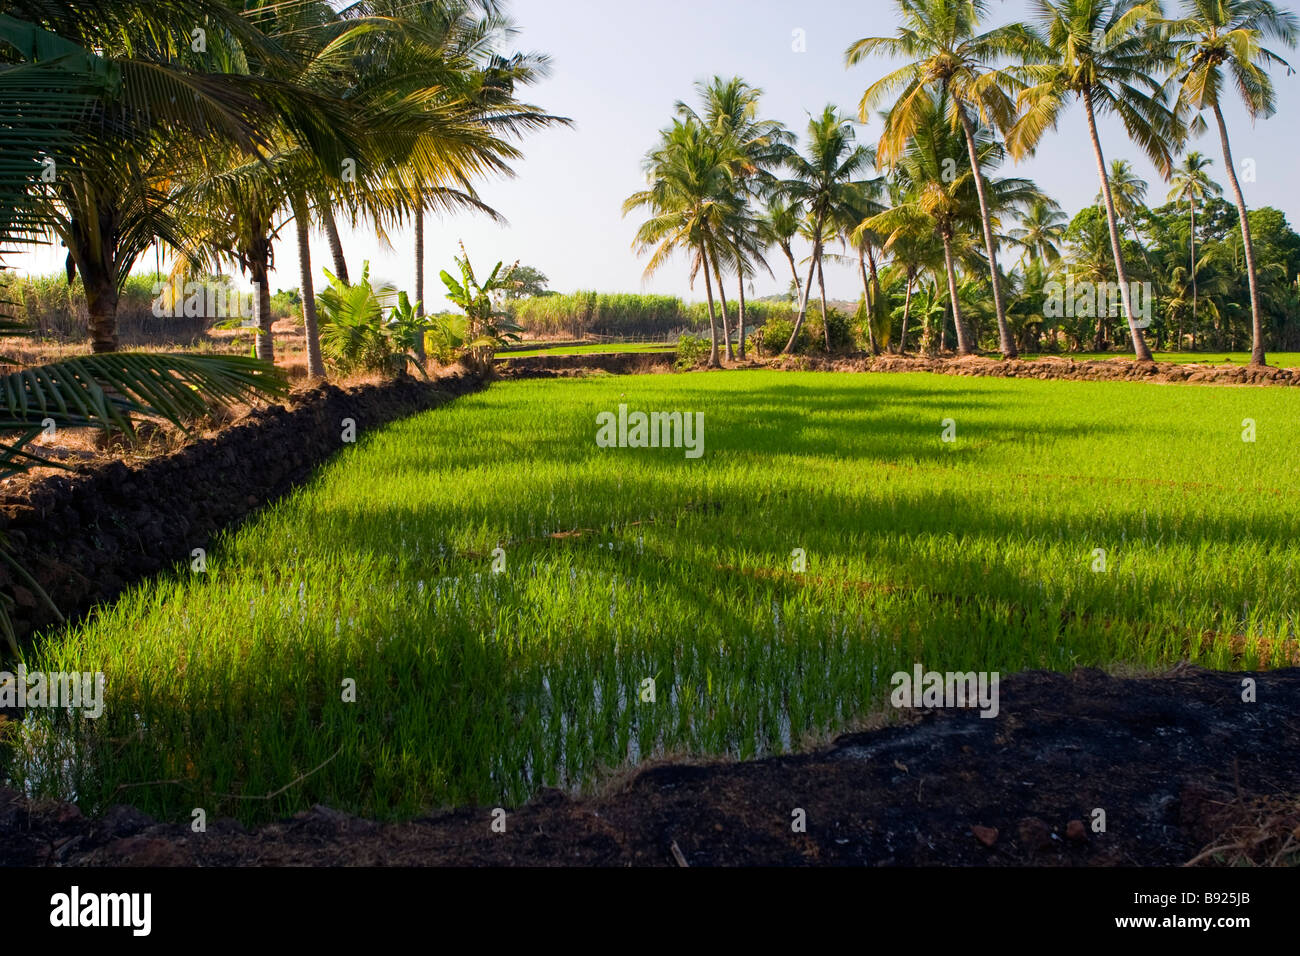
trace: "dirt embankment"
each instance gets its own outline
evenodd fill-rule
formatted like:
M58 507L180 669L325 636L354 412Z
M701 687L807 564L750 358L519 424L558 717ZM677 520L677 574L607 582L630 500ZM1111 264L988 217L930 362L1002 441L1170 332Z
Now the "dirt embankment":
M1300 372L1288 369L1167 363L1142 363L1126 358L1086 361L1076 361L1067 357L1043 357L1031 360L1006 360L977 356L956 358L884 355L876 357L836 359L796 356L779 359L773 367L852 372L922 372L979 377L1023 378L1092 381L1132 381L1234 385L1300 385Z
M884 355L831 358L799 355L751 359L728 368L768 368L795 371L884 372L921 372L978 377L1029 378L1044 380L1133 381L1164 383L1300 386L1300 370L1176 363L1141 363L1122 357L1105 360L1077 361L1068 357L1045 356L1034 359L1005 360L983 356L939 357ZM499 373L505 378L570 377L598 371L621 374L671 371L673 354L621 353L595 353L591 354L538 356L514 359L499 355Z
M343 419L354 419L356 435L481 387L482 378L465 373L425 383L410 379L343 389L325 383L295 392L287 404L255 409L214 436L186 443L178 451L132 465L115 460L23 483L0 499L0 531L8 537L14 554L67 617L76 618L98 603L111 601L133 582L190 558L193 548L205 547L215 533L290 490L343 446ZM9 568L0 566L0 593L13 594L16 605L10 612L20 639L56 622L55 614Z
M158 824L134 808L120 806L91 821L70 804L32 804L14 792L0 790L0 865L1000 865L1079 866L1300 863L1300 668L1248 675L1183 667L1164 677L1124 680L1090 669L1071 675L1029 671L1002 681L998 716L984 719L977 710L927 710L901 725L841 737L827 751L741 763L660 766L645 770L599 797L575 799L553 790L505 816L505 833L492 831L492 808L454 810L407 823L375 823L320 806L250 832L231 820L209 821L206 833L194 833L186 823ZM1255 702L1243 702L1242 679L1256 680Z
M511 358L508 353L498 354L497 373L504 378L525 378L564 377L598 371L620 374L634 374L666 371L672 369L675 353L593 353L570 355L551 355Z

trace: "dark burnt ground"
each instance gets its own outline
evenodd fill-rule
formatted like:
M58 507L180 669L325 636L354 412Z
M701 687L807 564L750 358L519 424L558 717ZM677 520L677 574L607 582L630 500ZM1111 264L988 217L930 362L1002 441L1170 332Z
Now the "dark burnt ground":
M156 824L128 807L115 807L99 820L84 819L71 805L30 806L13 792L0 791L0 863L11 865L682 865L1175 865L1186 863L1227 833L1272 836L1250 850L1255 862L1277 861L1279 845L1300 840L1300 668L1249 675L1183 668L1159 678L1119 679L1091 669L1067 675L1034 671L1003 679L1000 716L985 720L975 711L928 711L902 725L842 737L824 752L743 763L657 766L599 797L573 800L554 792L506 815L506 834L490 832L491 808L453 811L406 823L377 824L320 807L249 833L231 821L210 821L206 834L191 833L188 824ZM1241 681L1247 675L1257 680L1257 703L1243 703ZM791 832L793 809L807 811L807 833ZM1106 833L1090 828L1094 807L1106 812Z

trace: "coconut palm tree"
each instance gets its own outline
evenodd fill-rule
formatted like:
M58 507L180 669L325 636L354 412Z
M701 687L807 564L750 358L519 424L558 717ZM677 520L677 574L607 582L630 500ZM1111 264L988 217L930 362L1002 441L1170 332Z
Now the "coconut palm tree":
M1205 170L1213 164L1212 160L1197 151L1190 151L1172 176L1172 187L1167 200L1174 202L1187 201L1190 211L1189 244L1189 269L1192 293L1192 313L1194 326L1197 320L1197 303L1196 218L1197 203L1222 193L1222 188L1210 178Z
M780 184L779 193L783 199L800 205L805 212L808 231L814 238L807 280L804 285L792 336L782 351L787 354L793 351L806 316L808 297L815 271L821 264L827 227L832 222L843 219L845 211L855 201L862 177L872 166L871 153L863 146L855 144L855 135L852 125L843 119L833 105L827 105L819 116L809 119L806 155L793 151L785 158L789 177ZM828 323L823 322L827 351L831 348Z
M1061 257L1060 247L1068 221L1064 213L1054 201L1045 198L1030 206L1021 218L1020 226L1008 231L1011 242L1023 249L1022 260L1027 256L1031 261L1042 261L1050 265L1055 264Z
M787 203L778 195L772 195L767 200L766 209L757 222L760 241L777 246L784 255L791 270L792 284L796 298L801 294L802 286L793 252L793 244L805 215L801 206L796 203Z
M92 349L98 353L117 349L116 314L119 292L137 258L156 241L184 249L192 239L184 211L175 202L181 184L190 169L216 170L216 156L232 149L247 158L265 155L267 127L286 127L324 153L326 129L332 121L277 78L296 62L296 52L273 41L254 27L252 20L213 0L158 2L72 0L66 4L30 4L38 19L27 22L8 17L0 25L0 36L18 40L18 49L32 48L35 65L59 59L58 47L47 43L51 35L97 53L111 75L111 95L83 101L77 136L57 155L50 186L30 192L27 203L39 205L48 236L59 239L68 249L68 277L80 273L87 298ZM190 43L195 22L205 23L205 44ZM34 47L11 35L15 32L43 38Z
M1219 132L1226 171L1236 204L1243 238L1252 309L1252 364L1266 364L1258 276L1247 207L1237 174L1222 108L1225 73L1229 75L1253 120L1272 116L1276 109L1276 98L1268 67L1280 66L1292 72L1286 61L1262 44L1269 39L1294 49L1300 23L1295 15L1266 0L1183 0L1181 18L1164 21L1161 25L1174 44L1174 61L1169 71L1171 82L1177 86L1179 110L1185 114L1198 113L1196 130L1205 129L1199 114L1208 109L1212 112Z
M968 164L961 134L952 128L943 93L930 93L930 109L918 112L918 123L907 149L895 166L895 175L904 192L904 200L866 222L866 226L891 236L900 230L914 231L918 214L928 217L943 247L945 268L959 354L975 354L978 343L964 323L958 290L960 283L957 268L959 261L983 271L988 265L975 254L970 240L987 208L994 231L995 244L1005 239L997 234L1001 217L1024 212L1043 195L1030 181L1022 179L990 179L986 173L1004 161L1005 151L986 126L976 128L977 157L984 173L986 199L980 202L974 176ZM954 167L952 156L961 157Z
M883 332L887 338L888 315L884 308L878 254L882 252L887 240L885 235L865 225L867 220L883 211L885 207L878 199L884 185L883 177L862 184L857 198L847 206L836 224L843 242L855 250L863 289L863 301L865 325L868 333L868 344L873 355L881 352L879 332L884 321Z
M1016 345L1007 323L986 185L978 167L975 120L1005 130L1015 122L1016 106L1011 94L1019 85L1013 74L995 66L1000 60L1022 58L1038 48L1036 38L1023 25L1013 24L982 32L980 28L988 8L987 0L896 0L903 21L897 36L864 38L849 47L846 62L851 66L876 53L911 61L873 84L862 96L859 118L865 123L871 110L888 96L892 102L879 147L879 160L890 165L900 157L928 107L925 91L930 87L944 94L953 124L962 129L980 203L982 228L999 332L1000 349L1007 358L1016 356Z
M730 141L738 158L731 170L744 214L731 229L731 251L738 282L738 343L740 359L745 359L745 281L760 266L767 269L748 209L751 202L764 194L775 180L774 172L786 161L794 137L779 122L759 119L758 112L762 91L751 86L738 76L727 79L715 76L709 83L697 83L696 88L704 109L700 113L682 101L676 104L677 115L695 119L717 135ZM730 338L726 333L726 306L720 273L718 279L724 317L724 340L731 359Z
M1174 163L1170 144L1179 141L1184 133L1178 118L1166 103L1159 77L1165 74L1174 57L1158 26L1159 3L1130 0L1032 0L1036 30L1041 40L1032 58L1016 71L1028 84L1016 97L1023 114L1007 134L1008 146L1016 159L1032 153L1048 130L1055 128L1066 106L1077 99L1083 106L1101 186L1118 282L1136 358L1141 361L1153 360L1134 312L1119 230L1118 217L1097 126L1098 114L1116 114L1128 132L1167 179Z
M739 210L732 170L739 157L733 143L715 135L696 118L679 119L661 133L661 143L649 152L645 164L648 186L627 198L622 208L625 216L638 209L648 210L649 218L639 227L633 245L639 254L651 254L644 273L648 278L675 254L685 252L690 258L690 280L703 273L711 331L710 367L720 367L718 326L713 293L714 263L724 256L729 243L728 230Z
M299 73L292 78L296 87L342 111L343 119L327 153L311 147L299 137L276 133L276 151L268 162L248 162L194 185L198 199L226 216L226 225L212 231L206 244L212 256L233 252L261 290L259 356L273 358L266 274L270 269L277 211L287 204L297 225L309 376L324 375L317 329L308 236L316 216L330 233L331 203L343 202L354 216L370 219L385 242L387 228L404 223L414 213L418 224L425 210L469 209L500 218L475 195L472 180L491 173L509 174L509 162L521 154L502 137L559 120L511 98L516 67L526 79L533 66L491 56L481 63L464 52L479 47L500 27L469 19L462 4L450 4L448 10L415 24L394 15L336 17L327 4L300 4L277 12L272 35L293 34L308 53ZM347 270L340 253L334 252L335 266Z

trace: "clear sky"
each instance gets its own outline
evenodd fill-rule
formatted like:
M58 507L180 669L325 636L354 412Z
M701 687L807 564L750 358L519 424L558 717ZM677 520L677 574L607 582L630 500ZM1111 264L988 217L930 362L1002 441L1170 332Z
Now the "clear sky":
M622 200L644 185L640 162L679 99L693 99L695 81L737 74L764 91L762 112L802 134L810 114L831 102L854 117L864 87L896 64L878 59L846 70L843 51L858 37L894 33L896 22L893 0L514 0L510 7L521 30L516 46L552 55L554 76L525 92L548 111L573 118L575 125L528 136L515 179L484 183L481 196L510 220L505 227L465 214L446 220L429 219L426 229L426 295L433 310L443 307L437 271L450 267L460 239L478 268L518 259L547 273L555 290L652 291L702 299L704 287L689 288L685 260L670 264L649 280L631 246L638 221L621 217ZM1294 227L1300 224L1296 171L1300 134L1295 113L1298 79L1275 69L1279 114L1254 126L1234 100L1225 112L1236 158L1255 160L1256 182L1243 184L1249 206L1273 205L1283 210ZM1099 180L1081 112L1070 111L1034 157L1004 173L1031 177L1072 214L1096 196ZM364 226L343 236L351 271L370 259L372 276L413 290L412 233L395 236L394 249L383 249ZM1106 159L1128 158L1151 184L1148 203L1162 204L1168 189L1114 119L1106 119L1101 130ZM296 246L291 224L277 242L272 289L299 285ZM827 270L828 294L854 300L860 292L856 270L843 267ZM61 267L62 254L51 249L9 260L17 268L49 273ZM1026 0L992 0L990 25L1025 16ZM1209 172L1226 187L1219 139L1213 132L1192 145L1216 160ZM754 282L758 296L786 290L788 278L778 255L771 264L778 278L762 277ZM312 242L318 283L330 259L322 237ZM874 141L880 132L878 120L859 131L864 141ZM804 31L806 52L795 52L795 31ZM148 253L138 268L153 269L154 256Z

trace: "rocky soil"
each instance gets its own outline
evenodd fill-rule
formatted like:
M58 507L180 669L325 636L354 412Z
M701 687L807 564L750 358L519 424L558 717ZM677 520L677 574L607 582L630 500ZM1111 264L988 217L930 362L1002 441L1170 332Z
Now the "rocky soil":
M120 460L74 466L70 473L19 481L0 498L0 532L7 536L13 554L66 616L76 618L98 603L112 600L134 581L189 559L192 549L206 546L215 533L290 490L343 447L343 419L353 419L357 436L402 417L430 408L482 386L482 377L462 372L429 383L408 379L344 389L326 383L294 392L288 403L255 409L210 437L190 441L172 453L133 463ZM13 594L16 606L10 612L20 639L56 622L56 614L8 567L0 564L0 593Z

